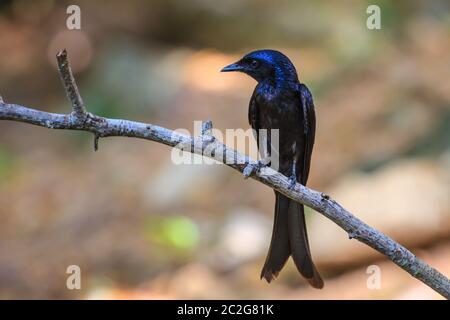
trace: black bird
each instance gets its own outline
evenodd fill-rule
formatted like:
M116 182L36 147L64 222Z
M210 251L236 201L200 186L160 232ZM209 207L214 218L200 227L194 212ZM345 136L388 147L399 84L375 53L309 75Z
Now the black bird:
M241 60L225 67L220 71L225 72L237 71L245 73L255 79L258 83L254 90L249 106L249 122L258 138L261 129L267 129L267 139L262 141L267 145L262 147L257 137L260 154L263 147L267 149L267 154L273 161L274 153L278 158L278 171L290 178L292 187L297 182L306 185L309 173L311 158L315 136L315 114L312 96L306 85L299 82L296 70L291 61L283 53L273 50L258 50L245 55ZM260 276L270 283L280 272L290 255L298 270L314 288L322 288L324 284L312 260L307 235L304 212L304 206L275 191L276 200L273 231L269 251ZM271 143L270 129L279 129L278 151ZM265 164L261 160L259 167Z

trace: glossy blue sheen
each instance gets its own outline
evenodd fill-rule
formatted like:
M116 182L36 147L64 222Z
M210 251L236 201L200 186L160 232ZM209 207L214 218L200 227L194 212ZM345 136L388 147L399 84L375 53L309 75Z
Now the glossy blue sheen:
M284 86L299 82L298 81L298 77L296 69L292 62L291 62L287 56L280 52L275 50L264 49L251 52L244 56L243 60L255 59L259 61L263 64L269 65L274 71L273 79L269 79L275 81L276 86ZM257 70L254 71L255 74L249 74L259 81L267 80L268 77L267 74L263 74L259 75ZM267 69L261 68L265 71Z

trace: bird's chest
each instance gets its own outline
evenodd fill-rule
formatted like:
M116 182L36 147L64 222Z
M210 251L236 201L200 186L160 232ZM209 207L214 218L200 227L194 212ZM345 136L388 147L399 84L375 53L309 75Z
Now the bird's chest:
M256 94L256 101L258 105L259 113L259 118L260 128L265 129L277 129L281 132L290 131L288 132L295 133L298 129L299 131L302 120L303 114L301 111L300 100L296 94L292 92L289 92L264 90Z

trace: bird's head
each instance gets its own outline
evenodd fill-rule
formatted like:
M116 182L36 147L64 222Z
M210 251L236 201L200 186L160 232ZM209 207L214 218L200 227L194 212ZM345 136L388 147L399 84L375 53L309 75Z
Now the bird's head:
M288 57L278 51L272 50L257 50L246 55L238 61L223 68L220 72L229 72L236 71L245 73L259 82L266 81L270 81L276 84L282 84L288 82L297 82L298 80L296 69Z

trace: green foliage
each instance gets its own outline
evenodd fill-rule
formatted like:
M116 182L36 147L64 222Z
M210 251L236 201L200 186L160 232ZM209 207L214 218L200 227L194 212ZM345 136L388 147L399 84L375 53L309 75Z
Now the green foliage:
M145 235L153 242L159 245L172 249L181 251L192 250L199 244L199 231L196 223L187 217L175 216L176 217L161 218L149 217L145 223Z

